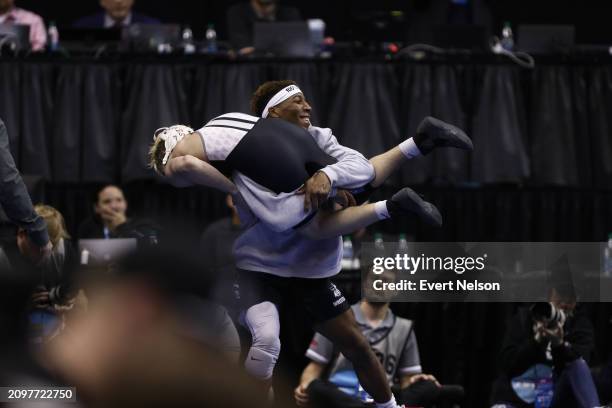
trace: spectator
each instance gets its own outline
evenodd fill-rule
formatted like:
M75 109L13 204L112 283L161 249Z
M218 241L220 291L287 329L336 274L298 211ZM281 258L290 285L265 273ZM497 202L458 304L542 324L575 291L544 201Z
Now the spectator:
M97 191L94 197L93 204L94 214L90 217L82 222L78 230L78 235L79 239L99 239L122 238L137 238L141 244L156 244L161 230L157 224L147 219L135 218L127 218L127 211L128 204L123 192L118 186L112 185L106 185Z
M32 12L19 8L14 5L14 0L0 0L0 24L11 24L26 25L30 26L30 42L33 51L41 51L45 49L46 41L47 41L46 30L43 19L38 15Z
M122 228L128 221L126 213L128 205L123 192L118 186L112 185L106 185L96 192L94 203L94 215L83 222L79 227L79 238L113 238L118 236Z
M250 0L249 2L240 3L233 6L227 11L227 21L228 35L231 46L238 51L239 54L244 55L254 52L254 26L255 22L294 21L301 19L299 11L296 8L278 5L278 0Z
M44 205L37 205L35 209L38 215L42 217L48 226L50 240L53 245L53 250L50 256L41 260L38 251L32 249L29 243L26 232L20 228L14 240L4 243L0 249L0 262L15 273L26 273L22 271L30 271L33 275L36 287L32 294L31 301L32 312L30 318L35 332L31 333L31 339L38 341L51 334L58 327L57 308L66 305L76 294L74 290L74 274L77 264L77 258L75 252L69 242L62 214L52 207Z
M125 228L128 221L126 213L128 205L123 192L120 188L114 185L106 185L96 192L94 203L94 215L86 220L79 226L78 235L80 239L87 238L117 238Z
M132 11L134 0L100 0L100 5L105 10L92 15L80 18L74 23L74 27L79 28L119 28L138 23L141 24L159 24L160 20Z
M385 369L388 381L394 392L398 404L417 405L428 405L446 399L460 400L464 391L458 386L441 386L434 376L422 373L417 341L412 321L395 316L389 308L389 303L372 303L365 300L351 307L358 325ZM368 406L356 396L358 381L352 365L343 355L335 352L333 343L320 334L316 333L305 355L312 360L302 373L300 383L294 392L297 405L326 408L345 407L364 407ZM339 386L345 388L350 387L354 396L339 390ZM322 377L325 372L329 381L323 381Z
M53 250L48 260L44 265L44 273L42 276L43 281L41 282L42 292L38 294L39 306L50 307L62 305L72 299L76 294L74 288L74 273L78 264L78 258L67 231L63 215L56 209L47 205L39 204L35 206L35 210L45 221L47 225L51 242L53 246Z
M571 291L551 288L550 302L555 308L564 312L564 318L544 323L530 308L521 308L508 324L500 356L501 372L494 385L493 392L494 406L500 408L520 408L533 407L537 394L547 394L543 387L553 382L551 407L594 407L599 405L598 397L587 362L594 348L594 334L592 326L584 309L577 306L575 296Z

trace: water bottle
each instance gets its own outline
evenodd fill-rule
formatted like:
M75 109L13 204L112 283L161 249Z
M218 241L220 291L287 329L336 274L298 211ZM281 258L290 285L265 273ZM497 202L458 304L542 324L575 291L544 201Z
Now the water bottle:
M215 53L218 51L217 42L217 36L216 32L214 28L214 24L210 23L207 28L206 33L205 31L206 48L206 52L209 53Z
M89 260L90 254L88 250L86 249L81 250L80 263L82 265L87 265L89 264Z
M612 277L612 234L611 232L608 236L608 240L605 248L604 249L604 265L603 272L604 276L608 277Z
M511 26L509 22L505 22L502 29L501 40L501 45L504 49L508 51L512 51L514 48L514 43L513 32Z
M374 236L374 246L376 250L381 252L384 251L384 244L383 237L381 233L375 233Z
M182 45L184 54L191 54L195 53L196 48L195 47L193 39L193 33L190 27L188 26L187 26L183 29L182 34Z
M48 28L47 32L48 38L48 47L49 51L54 52L58 50L59 46L59 32L55 22L51 21Z
M353 270L353 263L354 253L352 241L350 236L345 236L343 239L343 255L341 263L342 270Z
M535 395L534 408L549 408L552 404L554 389L552 378L543 378L538 381L535 388Z
M401 233L399 234L398 247L398 252L401 253L407 253L408 251L408 242L405 233Z

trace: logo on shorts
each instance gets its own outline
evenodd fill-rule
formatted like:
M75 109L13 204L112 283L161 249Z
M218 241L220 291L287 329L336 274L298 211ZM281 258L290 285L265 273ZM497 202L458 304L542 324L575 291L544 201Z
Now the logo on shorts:
M333 292L334 296L337 298L342 296L342 294L339 289L338 289L334 283L330 283L330 288Z
M342 297L333 302L333 306L335 307L339 305L340 305L346 301L345 297L342 296Z

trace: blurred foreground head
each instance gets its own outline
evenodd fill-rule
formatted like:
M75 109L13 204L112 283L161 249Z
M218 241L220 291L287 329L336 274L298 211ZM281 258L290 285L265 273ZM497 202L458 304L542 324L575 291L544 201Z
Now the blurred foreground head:
M89 300L87 312L74 316L66 324L70 328L48 344L45 356L46 365L68 384L75 385L86 406L152 406L192 406L211 407L264 406L264 401L259 401L256 385L242 372L209 347L185 334L181 313L175 306L177 299L184 296L205 297L212 282L197 259L191 256L189 251L157 247L135 252L122 261L113 275L91 281L86 288Z

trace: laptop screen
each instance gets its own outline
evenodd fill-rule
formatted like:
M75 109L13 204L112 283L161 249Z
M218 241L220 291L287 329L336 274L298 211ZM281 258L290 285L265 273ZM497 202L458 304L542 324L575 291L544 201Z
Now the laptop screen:
M29 38L30 34L30 25L10 24L4 23L0 25L0 46L7 44L11 44L15 50L20 51L26 51L30 49L30 42Z
M259 22L255 23L254 32L254 43L257 54L268 55L282 57L311 57L315 56L313 43L310 36L310 31L307 22L302 21L300 22Z
M118 238L116 239L82 239L78 241L78 245L81 256L81 264L92 265L106 265L114 262L130 252L137 249L137 240L134 238Z

